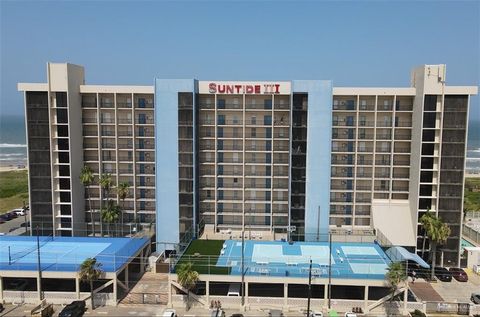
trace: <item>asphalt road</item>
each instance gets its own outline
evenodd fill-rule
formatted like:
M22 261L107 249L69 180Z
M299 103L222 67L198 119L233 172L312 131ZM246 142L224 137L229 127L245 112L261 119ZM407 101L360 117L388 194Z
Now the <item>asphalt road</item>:
M23 216L19 216L19 217L9 220L2 224L0 224L0 234L2 233L6 235L21 235L25 234L25 224L24 226L25 221L25 217ZM28 215L27 217L27 222L28 220ZM12 229L16 229L12 231L11 232Z

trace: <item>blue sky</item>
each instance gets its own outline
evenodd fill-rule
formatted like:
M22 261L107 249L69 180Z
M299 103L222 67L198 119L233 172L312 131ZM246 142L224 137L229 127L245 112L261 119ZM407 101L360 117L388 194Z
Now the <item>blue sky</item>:
M85 65L87 84L153 84L153 77L180 78L257 80L270 79L332 79L335 86L409 86L411 68L421 64L447 63L447 84L452 85L478 85L480 74L480 1L359 2L307 1L249 1L206 2L100 1L81 2L69 1L0 1L0 46L1 80L0 89L1 115L24 113L22 96L16 89L16 82L44 82L46 78L46 61L67 62ZM480 118L479 98L474 98L470 118Z

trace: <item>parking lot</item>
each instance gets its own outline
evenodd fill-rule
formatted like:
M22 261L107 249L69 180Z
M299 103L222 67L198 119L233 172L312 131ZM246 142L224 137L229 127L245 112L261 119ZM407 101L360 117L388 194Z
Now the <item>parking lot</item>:
M454 279L450 282L443 282L431 283L432 286L439 295L447 302L461 302L470 303L470 297L472 293L476 293L480 292L480 275L475 274L470 270L464 270L468 273L469 281L467 282L459 282Z
M8 220L5 221L5 223L1 223L0 226L0 234L15 235L21 235L25 234L26 230L25 221L25 216L18 216L18 217ZM28 214L27 216L27 222L28 220Z

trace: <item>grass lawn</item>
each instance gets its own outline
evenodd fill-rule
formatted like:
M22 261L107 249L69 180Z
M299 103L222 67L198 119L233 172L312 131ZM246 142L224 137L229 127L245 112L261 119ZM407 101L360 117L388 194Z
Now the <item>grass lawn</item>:
M12 209L17 208L21 208L24 200L28 204L28 170L23 170L19 171L10 171L0 172L0 215Z
M194 240L187 249L184 253L180 260L178 261L177 265L184 263L192 262L194 266L194 270L201 274L230 274L230 267L215 267L217 261L224 242L224 240ZM199 256L195 256L195 252L201 255Z
M465 181L464 205L464 209L468 210L469 211L480 211L480 178L466 178Z

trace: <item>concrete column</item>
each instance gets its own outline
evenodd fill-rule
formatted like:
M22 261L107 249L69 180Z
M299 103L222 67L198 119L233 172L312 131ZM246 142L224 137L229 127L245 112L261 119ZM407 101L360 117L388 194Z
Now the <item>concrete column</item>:
M36 279L37 283L37 290L38 300L41 301L41 280L39 276L38 275Z
M323 305L326 310L328 307L328 284L325 284L324 287L324 305Z
M4 278L0 277L0 303L3 303L3 279Z
M75 283L76 295L77 299L80 299L80 280L77 276L75 279Z
M283 302L284 309L288 309L288 284L286 283L284 283L284 304Z
M408 313L407 307L408 297L408 281L404 284L406 284L406 287L405 288L403 302L404 300L403 311L404 315L407 315Z
M364 295L364 313L367 313L368 309L368 304L369 290L369 286L365 286Z
M171 277L171 273L168 273L168 307L171 308L173 307L172 296L172 292Z
M129 265L127 264L124 271L125 279L125 285L127 288L128 290L129 288Z
M207 279L206 284L206 303L208 307L210 305L209 294L209 282Z
M249 302L249 285L248 287L249 283L247 282L245 282L245 307L247 307Z
M115 305L117 305L118 301L117 303L118 297L118 292L117 288L118 286L117 282L118 276L115 276L114 280L113 278L113 297L115 301Z
M144 254L144 249L142 249L140 253L140 274L143 274L145 271Z

